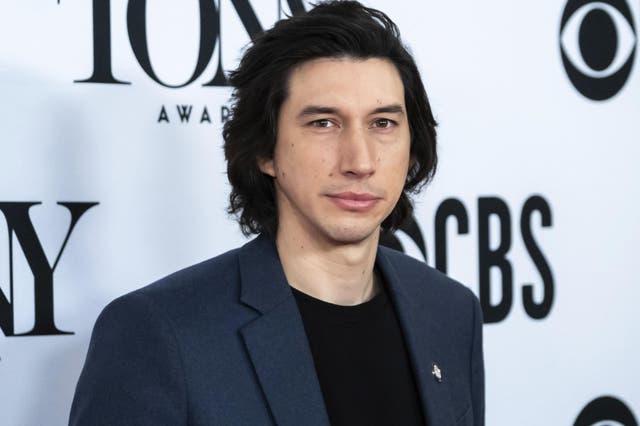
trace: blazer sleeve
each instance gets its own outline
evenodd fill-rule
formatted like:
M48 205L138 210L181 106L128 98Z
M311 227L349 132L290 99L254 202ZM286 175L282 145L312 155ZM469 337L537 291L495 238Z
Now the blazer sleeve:
M187 425L187 395L180 351L174 328L167 318L156 308L148 297L140 293L131 293L114 301L103 310L94 327L86 360L77 385L69 420L69 426L130 425Z
M485 385L484 368L483 345L483 319L481 307L477 298L473 296L473 339L471 353L471 385L474 426L485 426Z

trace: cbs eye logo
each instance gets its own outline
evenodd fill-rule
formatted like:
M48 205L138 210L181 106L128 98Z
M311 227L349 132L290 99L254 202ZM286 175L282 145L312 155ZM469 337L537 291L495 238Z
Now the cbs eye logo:
M639 426L631 410L619 399L609 396L603 396L593 400L586 405L580 413L573 426Z
M631 10L625 0L568 0L562 16L560 28L560 48L563 65L572 84L581 94L590 99L600 101L611 98L621 90L630 75L635 54L636 40L636 33Z

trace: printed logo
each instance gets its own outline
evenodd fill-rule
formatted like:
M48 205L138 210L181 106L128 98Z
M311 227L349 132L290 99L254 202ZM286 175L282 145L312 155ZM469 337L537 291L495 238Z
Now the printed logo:
M0 202L0 209L6 221L8 231L9 293L7 297L0 289L0 330L7 336L25 336L73 334L73 332L60 330L55 324L54 315L54 274L70 236L79 220L90 208L99 203L93 202L58 202L57 204L67 209L71 215L71 219L64 240L55 257L55 260L51 266L30 217L29 210L35 205L42 204L38 202ZM33 275L35 317L33 328L29 331L21 333L15 333L14 326L14 307L13 303L14 283L13 271L14 267L14 235L20 245L26 261Z
M575 421L574 426L639 426L633 414L627 405L620 400L610 396L604 396L595 399L587 404L580 413Z
M618 93L626 83L632 68L636 45L636 33L630 8L625 0L568 0L562 16L560 28L560 48L563 65L571 83L582 95L592 100L600 101L609 99Z
M149 49L147 30L147 0L128 0L126 23L129 42L135 57L147 76L160 85L169 88L183 88L200 78L212 59L217 45L217 67L213 76L208 76L202 86L228 86L222 62L222 52L224 45L221 29L222 2L217 3L213 0L199 0L199 24L200 32L198 54L193 72L183 83L173 84L163 81L158 75L152 64ZM112 67L111 23L110 0L93 0L93 72L89 78L75 81L79 83L126 84L132 83L114 75ZM253 39L264 31L256 13L249 0L233 0L231 4L248 35ZM305 11L303 0L286 0L290 14L297 14ZM278 9L278 16L283 17L282 0L273 3Z
M521 290L521 298L524 310L529 317L536 320L546 318L551 312L555 295L555 282L550 264L535 236L534 216L539 218L541 228L552 228L552 213L551 206L545 198L539 195L532 195L525 200L520 212L518 224L519 234L530 260L540 277L539 289L534 297L534 283L528 282L519 283L514 282L514 266L509 257L515 236L512 214L512 209L504 199L497 197L481 197L477 199L476 235L478 254L477 260L478 272L478 294L484 317L484 323L497 323L506 319L514 305L514 291ZM434 221L434 254L433 264L435 268L446 274L449 267L448 245L459 235L467 235L471 233L469 210L461 200L454 198L448 198L440 203L436 210ZM411 217L394 233L383 233L380 240L381 244L407 253L408 244L413 243L418 249L425 261L429 260L424 235L415 218ZM499 283L495 282L496 275L494 271L499 273ZM454 262L466 262L467 257ZM452 223L456 232L450 232Z
M169 82L153 64L152 51L156 54L167 53L160 49L150 49L150 40L153 47L155 39L147 30L147 17L148 13L146 0L127 0L126 21L111 22L111 0L92 0L93 52L92 70L89 77L75 80L75 83L89 84L131 85L132 81L120 70L114 69L112 57L112 31L126 32L129 44L136 61L147 77L159 85L167 88L176 89L183 88L192 84L199 84L203 87L227 87L228 83L223 55L228 49L238 50L237 42L242 39L243 34L222 31L226 23L238 20L251 41L265 30L257 10L265 11L265 5L247 0L218 1L212 0L200 0L194 5L184 7L198 7L198 18L192 25L200 27L196 56L193 67L177 82ZM229 109L227 105L197 105L182 102L177 104L161 104L155 114L155 122L163 124L212 124L215 120L223 124L229 116ZM274 8L268 18L263 17L262 22L298 14L306 12L305 2L301 0L274 0L269 6ZM154 4L155 8L163 6Z

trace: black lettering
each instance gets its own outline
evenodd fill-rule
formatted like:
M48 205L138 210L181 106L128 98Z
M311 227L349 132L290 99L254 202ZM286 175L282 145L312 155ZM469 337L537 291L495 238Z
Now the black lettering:
M247 0L232 0L232 3L245 29L252 40L258 35L263 32L262 28L253 9ZM220 28L221 2L219 8L216 12L215 19L212 23L217 35L218 41L218 62L216 72L212 80L202 86L229 86L227 77L224 71L222 62L223 44Z
M252 40L258 35L264 31L257 17L248 0L232 0L232 3L244 27L248 33Z
M457 230L458 234L468 234L469 230L469 222L466 209L462 202L457 199L449 198L441 203L437 210L435 218L435 268L446 274L447 272L448 263L447 258L447 220L451 217L455 217L457 224Z
M220 111L221 123L224 123L229 120L230 116L230 109L226 106L222 105Z
M522 210L520 225L524 243L527 250L542 279L544 294L542 301L538 303L535 302L533 296L533 284L525 284L523 287L523 299L524 309L531 318L537 319L541 319L549 315L554 299L554 281L550 266L533 236L531 225L531 218L534 212L539 212L541 216L541 227L552 227L551 208L545 199L536 195L527 199Z
M504 201L496 197L481 197L478 201L478 228L479 236L478 241L479 263L479 297L483 310L485 323L494 323L503 320L508 314L511 308L513 299L513 277L512 266L506 257L511 245L511 221L508 206ZM491 291L490 280L490 273L492 266L500 269L502 280L501 284L502 292L500 302L496 305L492 305L490 295ZM491 215L496 215L500 222L500 242L497 248L493 249L490 246L490 223L489 219Z
M214 77L202 86L228 86L228 80L225 74L222 63L222 41L220 19L220 7L222 2L217 6L214 0L199 0L200 24L200 35L198 56L196 65L192 74L184 83L172 85L162 81L152 67L149 53L146 26L146 0L129 0L127 11L127 27L130 43L134 54L138 62L147 75L162 86L173 88L180 88L188 85L200 77L210 62L217 42L218 42L218 63ZM93 74L87 79L74 81L80 83L95 83L128 84L132 83L116 79L112 72L110 4L110 0L93 0ZM232 4L250 38L253 39L264 31L249 1L245 0L232 0ZM292 15L305 14L304 0L286 0ZM278 0L278 13L281 17L281 0Z
M40 202L0 202L0 210L4 215L8 228L9 237L10 301L0 292L0 327L6 336L23 336L46 335L73 334L73 332L61 331L56 327L54 318L53 275L71 234L78 221L87 210L99 203L92 202L57 202L71 213L71 221L64 240L52 266L48 261L29 215L29 209ZM13 234L15 234L34 277L35 321L33 329L28 332L19 334L14 334L13 317Z
M176 108L178 112L181 122L189 122L190 116L192 109L192 105L176 105Z
M112 69L111 42L110 5L110 0L93 0L93 73L88 79L82 80L75 80L76 83L91 83L114 84L131 84L128 82L118 80L113 76Z
M232 3L245 29L252 40L264 31L258 19L248 0L232 0ZM202 86L229 86L228 80L224 72L222 61L222 48L223 44L222 37L220 30L220 19L221 11L219 8L212 23L212 29L218 37L218 62L215 75L212 80L206 83ZM305 13L304 0L286 0L292 15L297 15ZM282 18L281 5L281 0L278 0L278 17Z
M164 121L168 123L170 122L169 118L164 105L163 104L159 115L159 116L157 120L158 123L162 121Z
M211 120L206 106L205 106L202 113L200 121L200 123L206 122L211 123Z
M296 15L303 14L305 13L305 9L303 0L287 0L287 3L290 9L292 15Z
M130 42L135 56L140 65L149 77L163 86L171 88L178 88L186 86L196 80L202 73L211 59L214 49L216 40L219 35L219 17L215 7L215 3L211 0L199 0L200 22L200 40L198 57L195 69L192 75L186 82L176 85L172 85L161 81L153 69L150 60L146 30L146 0L130 0L128 5L127 14L127 24ZM217 25L209 27L217 22Z

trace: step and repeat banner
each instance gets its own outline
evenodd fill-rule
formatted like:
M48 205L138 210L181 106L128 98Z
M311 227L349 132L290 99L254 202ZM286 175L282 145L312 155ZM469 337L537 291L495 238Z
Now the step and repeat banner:
M640 3L636 0L557 0L544 2L371 0L365 4L381 9L394 18L419 65L439 124L440 168L433 183L417 196L414 217L386 242L429 263L470 287L480 298L485 318L487 426L606 425L637 426L640 418L640 274L636 268L640 251L640 69L637 56ZM221 253L247 241L225 211L229 192L222 149L221 128L229 114L230 89L224 74L235 67L243 49L253 37L293 10L311 8L303 0L2 0L0 10L0 425L65 425L95 319L107 302L169 273Z

